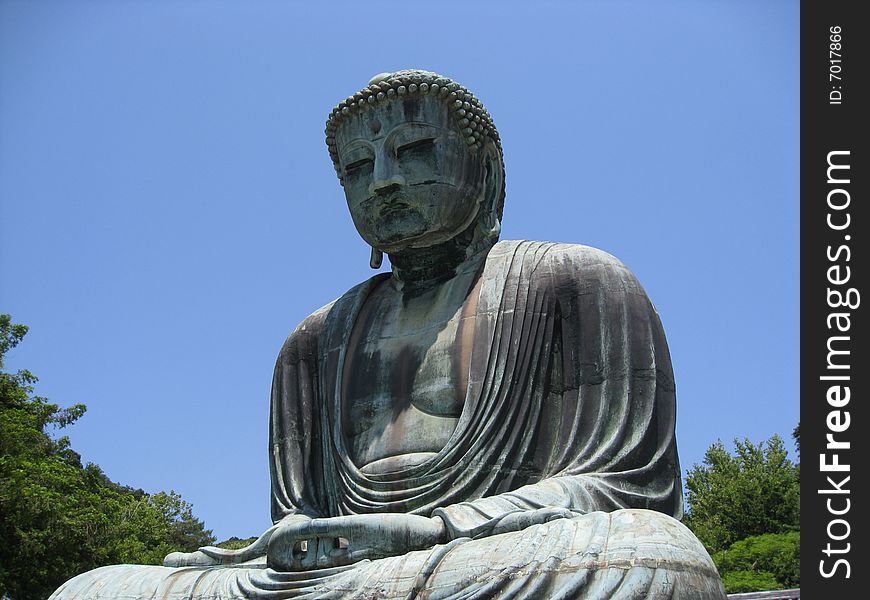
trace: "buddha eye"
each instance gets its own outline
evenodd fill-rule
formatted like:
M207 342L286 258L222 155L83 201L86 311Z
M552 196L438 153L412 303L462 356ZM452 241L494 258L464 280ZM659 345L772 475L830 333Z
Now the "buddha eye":
M433 138L421 138L400 146L396 149L396 154L399 159L409 154L414 154L427 152L432 149L436 138L432 137Z
M367 170L371 170L373 166L373 159L369 158L362 158L351 163L345 167L345 171L347 174L354 175L365 172Z

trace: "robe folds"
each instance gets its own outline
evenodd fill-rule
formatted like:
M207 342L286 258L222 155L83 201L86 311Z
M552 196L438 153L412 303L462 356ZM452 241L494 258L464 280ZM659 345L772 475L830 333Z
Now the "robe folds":
M262 559L235 565L169 568L121 565L94 570L65 583L52 598L56 600L118 598L226 599L233 598L395 598L399 599L576 598L724 599L724 591L713 564L700 542L677 519L682 515L680 473L675 442L675 389L671 363L659 316L633 274L612 255L584 246L523 241L500 241L491 248L481 276L464 409L446 446L425 462L386 474L364 474L351 460L341 428L342 374L352 328L369 292L389 274L377 275L310 316L287 338L277 359L271 397L270 446L273 522L294 514L318 517L373 513L410 513L443 518L450 540L433 548L342 567L293 573L274 572ZM578 515L495 535L489 532L503 515L546 507L568 508Z
M395 512L442 516L452 537L472 536L498 516L517 510L554 506L585 512L629 507L650 509L681 517L680 473L675 442L675 390L669 353L658 314L634 276L621 262L599 250L578 245L505 241L491 248L484 269L477 308L465 405L453 435L441 451L423 464L385 475L363 474L349 457L341 427L342 370L354 321L370 290L389 274L376 275L304 321L285 343L277 362L271 400L272 521L297 512L320 517L377 512Z

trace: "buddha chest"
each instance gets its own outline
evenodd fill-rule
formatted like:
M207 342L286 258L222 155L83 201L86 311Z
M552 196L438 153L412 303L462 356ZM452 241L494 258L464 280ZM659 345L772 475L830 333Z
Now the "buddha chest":
M351 457L364 472L385 473L423 462L443 448L453 432L463 408L466 395L475 310L478 297L474 274L456 278L420 293L412 294L398 290L392 281L382 283L369 295L357 318L346 353L342 390L342 426Z

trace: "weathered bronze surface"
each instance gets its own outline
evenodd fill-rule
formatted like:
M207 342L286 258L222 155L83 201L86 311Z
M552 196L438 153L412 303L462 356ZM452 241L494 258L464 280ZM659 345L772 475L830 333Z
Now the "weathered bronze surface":
M702 545L677 519L682 515L680 473L674 436L675 394L671 363L659 317L634 275L613 256L586 246L523 241L498 241L504 196L504 171L500 138L484 106L462 86L431 72L402 71L380 75L333 110L327 125L327 143L356 228L372 249L372 265L388 253L393 272L376 275L307 318L286 340L276 363L271 402L270 445L273 526L253 545L237 552L206 548L191 554L170 554L164 567L112 566L81 575L61 587L53 598L170 598L508 598L725 598L717 573Z

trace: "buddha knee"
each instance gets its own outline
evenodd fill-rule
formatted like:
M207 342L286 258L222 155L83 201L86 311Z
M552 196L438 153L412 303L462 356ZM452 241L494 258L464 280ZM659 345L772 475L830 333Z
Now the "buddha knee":
M638 558L645 557L655 560L659 559L696 561L700 565L714 568L708 553L701 543L687 527L669 515L650 510L640 509L622 509L608 513L610 523L607 546L609 551L620 549L631 550L633 555Z

